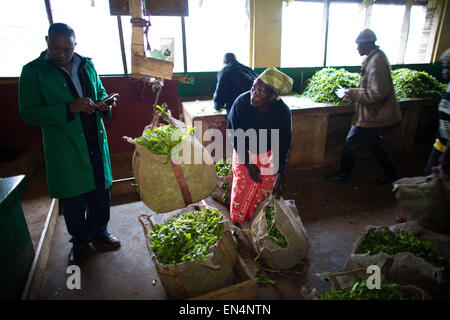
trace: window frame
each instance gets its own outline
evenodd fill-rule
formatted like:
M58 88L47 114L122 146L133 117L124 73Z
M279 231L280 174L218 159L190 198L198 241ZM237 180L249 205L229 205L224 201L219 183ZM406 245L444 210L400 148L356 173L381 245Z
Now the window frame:
M365 6L365 20L364 25L366 26L370 25L371 13L372 6L375 4L385 4L405 6L405 13L403 18L401 35L399 40L400 44L399 55L395 63L403 64L406 52L412 6L414 5L421 6L419 5L425 6L428 4L428 0L295 0L293 1L306 2L319 2L324 3L324 14L322 22L323 41L322 45L323 49L323 63L321 67L327 67L328 39L330 7L331 2L352 3L359 3ZM433 42L431 46L433 46L434 41L429 40L428 48L428 52L425 59L429 63L431 62L432 58L431 52L434 50L430 47L430 42ZM431 33L430 38L434 38L436 36ZM282 0L287 1L289 0Z

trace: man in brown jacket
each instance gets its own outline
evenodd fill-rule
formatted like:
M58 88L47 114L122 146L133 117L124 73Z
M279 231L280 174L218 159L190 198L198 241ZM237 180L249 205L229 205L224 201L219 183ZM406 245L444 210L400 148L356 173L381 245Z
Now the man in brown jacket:
M362 65L359 87L346 90L343 100L355 101L355 110L351 128L346 138L344 149L341 155L341 163L339 172L335 175L326 175L325 179L331 182L345 182L350 178L356 159L357 152L363 145L367 144L369 148L376 156L384 172L383 177L372 182L377 185L381 185L394 181L396 177L396 167L391 154L386 148L382 134L381 128L392 125L401 120L401 113L395 93L391 76L391 66L386 56L375 43L376 37L373 31L365 28L359 35L356 40L358 53L367 56Z

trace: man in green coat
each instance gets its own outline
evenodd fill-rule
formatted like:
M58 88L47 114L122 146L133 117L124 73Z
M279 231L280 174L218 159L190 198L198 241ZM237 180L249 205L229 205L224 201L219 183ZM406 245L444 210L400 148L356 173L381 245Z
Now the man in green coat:
M112 174L106 133L102 118L112 116L111 107L102 101L108 96L105 90L91 60L74 52L76 44L74 31L68 24L56 23L50 26L46 40L48 48L37 58L24 66L19 81L19 109L23 121L29 125L40 125L42 130L47 182L50 197L60 199L66 224L73 246L69 254L69 264L81 264L86 257L90 241L96 247L115 249L120 247L120 241L108 232L107 227L110 217Z

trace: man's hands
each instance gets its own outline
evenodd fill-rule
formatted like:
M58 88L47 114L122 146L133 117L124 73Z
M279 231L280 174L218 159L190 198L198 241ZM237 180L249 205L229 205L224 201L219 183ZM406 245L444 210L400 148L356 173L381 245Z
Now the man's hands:
M100 111L104 112L105 111L109 111L111 108L116 106L116 102L113 102L111 106L106 105L103 101L98 103L99 104L94 104L91 98L78 98L73 101L69 103L68 104L69 109L72 113L76 113L83 112L88 114L92 114L95 110L97 107Z
M113 107L117 106L115 101L110 105L108 105L102 101L103 102L99 102L96 106L99 110L103 112L108 111Z
M72 113L76 113L83 112L88 114L92 114L95 110L95 105L91 99L89 98L78 98L73 101L69 103L68 104L69 109Z

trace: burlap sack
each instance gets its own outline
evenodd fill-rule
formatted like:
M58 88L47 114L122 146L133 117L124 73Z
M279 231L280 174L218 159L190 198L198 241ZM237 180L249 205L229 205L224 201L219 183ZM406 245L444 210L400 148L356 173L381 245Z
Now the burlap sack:
M365 269L371 265L378 265L388 280L404 285L413 285L418 287L428 293L431 297L441 299L447 297L450 287L448 268L443 268L435 267L427 262L422 258L416 256L408 252L398 253L392 256L383 252L371 256L369 253L359 254L356 253L363 240L361 237L354 244L351 255L347 259L344 268L347 271L358 269ZM396 225L388 228L392 231L400 230L411 231ZM387 227L381 227L367 226L365 231L376 230Z
M167 212L185 207L191 203L197 202L208 197L217 185L215 166L211 156L195 136L190 136L178 145L175 154L167 164L165 162L168 156L153 154L145 147L137 144L130 138L126 140L135 145L136 148L133 157L132 166L135 179L139 187L139 194L141 199L149 208L158 213ZM181 128L186 128L183 123L172 118L170 122L174 125ZM178 163L181 170L181 182L174 169ZM186 189L189 195L190 201L186 201ZM183 193L183 184L185 187L185 193Z
M353 285L354 281L359 278L364 278L369 276L365 268L358 268L351 270L342 272L332 273L317 274L322 280L326 280L331 282L333 289L338 290L347 288ZM426 292L420 288L416 286L412 285L400 285L399 287L400 291L411 296L417 300L430 300L431 296ZM319 300L320 297L314 289L308 293L305 287L302 287L302 293L306 299L313 300Z
M416 220L424 227L430 230L441 233L450 234L450 202L450 182L443 176L432 175L424 177L403 178L394 182L394 190L398 208L405 217L409 220Z
M253 246L258 254L258 258L270 267L277 269L290 269L299 263L307 256L310 246L308 236L297 210L294 200L275 199L271 196L259 205L255 212L255 216L251 223L251 238ZM269 234L265 213L265 208L269 205L274 205L275 226L285 238L287 242L287 247L283 248L273 242L266 239Z
M142 215L138 218L143 226L148 250L151 258L156 268L160 280L169 296L175 299L186 299L194 297L232 285L235 280L234 266L235 266L238 254L236 248L236 244L232 238L230 231L230 226L226 219L224 219L224 234L214 245L210 247L209 252L205 257L205 261L184 262L176 265L169 265L161 264L157 259L151 248L149 231L151 227L149 215ZM172 214L164 215L164 219L159 219L162 223L172 218L176 215L203 209L209 206L194 204Z
M217 185L215 189L213 191L211 195L212 199L225 205L228 206L230 205L231 189L233 177L231 173L230 175L225 176L217 175ZM228 190L227 192L223 187L226 182L227 183L228 181ZM229 193L225 197L225 192Z

